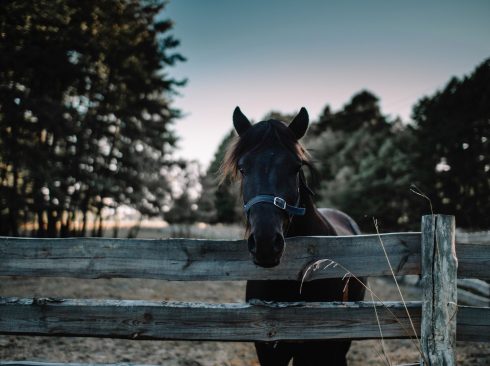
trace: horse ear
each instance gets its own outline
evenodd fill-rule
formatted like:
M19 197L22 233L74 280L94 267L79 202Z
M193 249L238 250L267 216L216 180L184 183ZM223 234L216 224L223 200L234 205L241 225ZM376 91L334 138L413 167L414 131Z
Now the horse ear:
M291 130L298 140L305 135L309 122L309 118L307 110L303 107L302 107L300 111L297 115L292 121L289 125L289 129Z
M234 127L239 136L241 136L252 126L250 122L247 118L241 111L239 107L237 106L234 111L233 116L233 121Z

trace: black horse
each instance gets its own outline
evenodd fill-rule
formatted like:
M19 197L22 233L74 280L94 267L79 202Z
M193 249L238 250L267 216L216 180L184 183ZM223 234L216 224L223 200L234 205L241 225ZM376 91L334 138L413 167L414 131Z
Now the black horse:
M237 106L233 115L234 126L239 136L229 148L222 166L222 177L231 176L241 180L244 209L247 218L248 248L252 256L254 263L262 267L273 267L279 264L285 247L284 237L316 235L351 235L360 233L358 226L348 215L334 209L317 209L312 198L312 192L306 182L302 167L311 165L308 154L298 141L306 132L309 122L307 111L303 108L288 126L283 122L273 119L252 125ZM345 282L341 279L322 279L304 283L300 294L300 281L247 281L246 300L257 299L289 302L302 301L358 301L364 298L364 288L355 281L350 281L345 292ZM346 365L346 354L350 346L350 341L335 341L314 340L302 342L255 342L260 365L286 366L292 358L294 365Z

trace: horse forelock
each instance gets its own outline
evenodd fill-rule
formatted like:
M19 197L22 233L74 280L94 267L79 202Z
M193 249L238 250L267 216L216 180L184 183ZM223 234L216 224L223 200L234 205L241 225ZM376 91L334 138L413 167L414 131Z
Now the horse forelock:
M219 180L220 184L224 183L226 179L237 180L240 178L238 163L239 159L246 153L261 149L269 144L279 143L294 154L301 161L310 165L310 157L307 151L297 139L285 123L280 121L271 119L271 120L259 122L253 126L241 136L235 137L229 144L219 171Z

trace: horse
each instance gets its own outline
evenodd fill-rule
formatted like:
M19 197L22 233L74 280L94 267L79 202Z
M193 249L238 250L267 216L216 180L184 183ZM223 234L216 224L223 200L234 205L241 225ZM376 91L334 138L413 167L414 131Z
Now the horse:
M314 169L309 154L299 141L306 133L309 123L308 114L304 106L288 125L284 122L273 119L252 124L237 106L233 114L233 125L238 135L228 148L221 166L221 181L228 177L240 181L246 219L246 232L248 248L254 263L261 267L269 268L279 265L285 249L285 237L327 235L360 235L359 227L353 219L343 212L333 209L317 208L312 197L313 193L304 177L303 166ZM246 285L246 300L255 299L284 302L359 301L364 298L364 287L356 281L349 281L347 287L342 279L321 279L304 283L300 292L301 281L285 280L249 280ZM255 342L256 352L261 366L287 366L292 358L294 366L313 365L346 365L346 356L351 342L347 340L310 340L299 342Z

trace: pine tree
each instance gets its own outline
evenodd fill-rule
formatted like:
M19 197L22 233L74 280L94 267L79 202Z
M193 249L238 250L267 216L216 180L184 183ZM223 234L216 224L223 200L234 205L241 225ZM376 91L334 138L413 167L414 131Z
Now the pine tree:
M175 88L183 83L170 78L162 71L184 58L171 50L178 46L178 41L166 34L173 26L170 20L155 20L164 8L164 1L114 0L81 2L58 0L28 1L5 2L0 5L0 164L1 183L0 198L4 208L0 215L0 229L2 234L18 235L21 218L25 222L37 220L37 235L44 236L83 234L87 233L89 212L94 215L98 228L94 233L101 233L103 208L125 204L146 210L147 215L161 212L161 202L170 192L161 168L171 163L168 156L177 140L170 126L180 113L169 105Z

